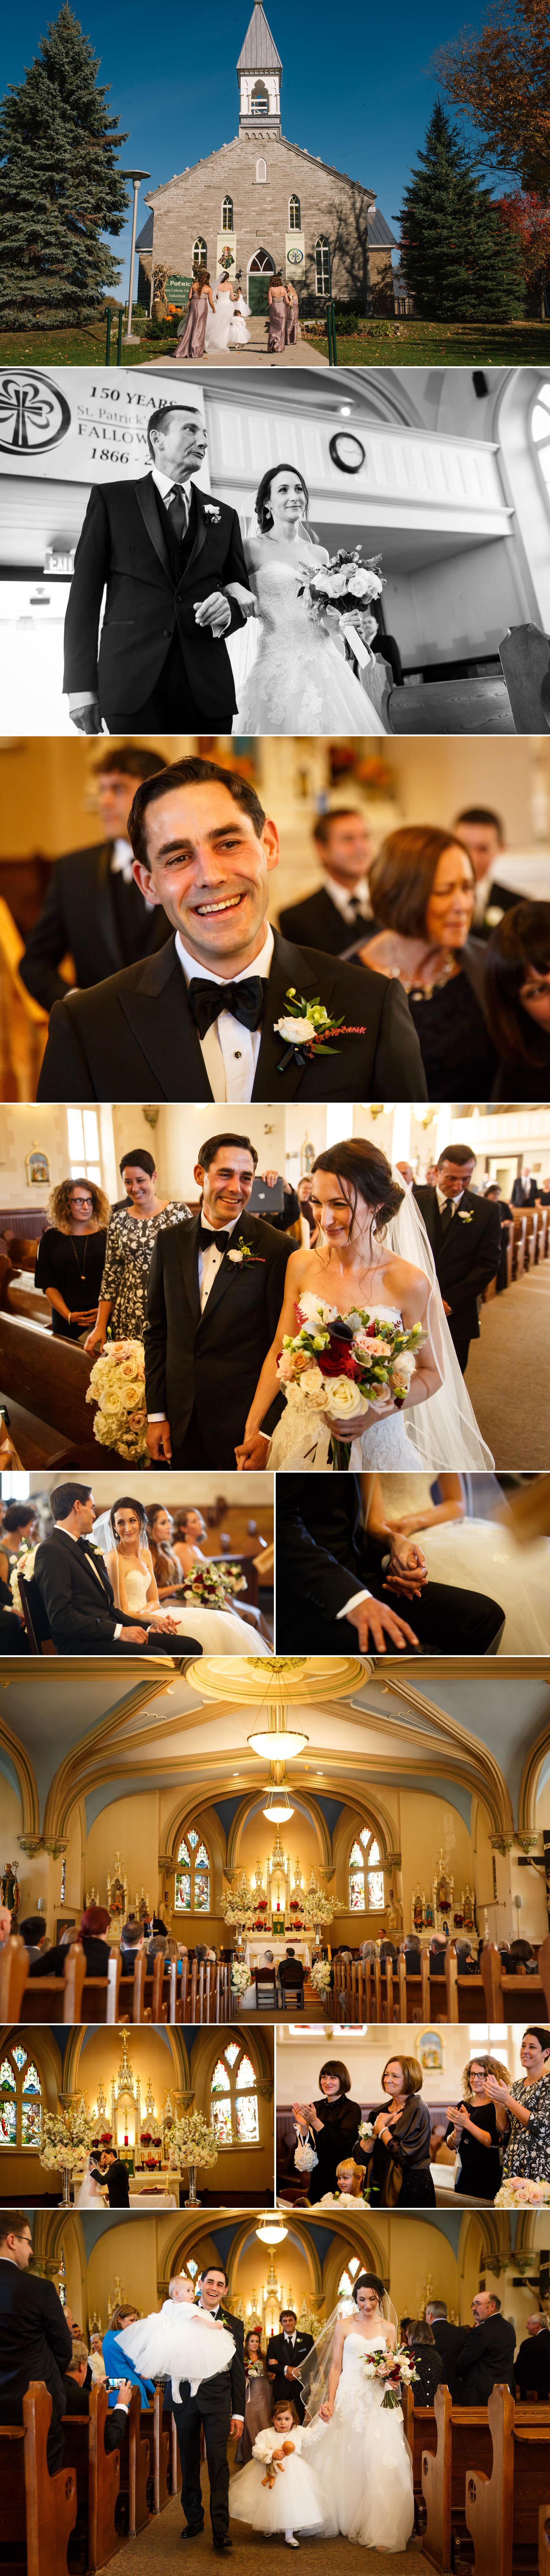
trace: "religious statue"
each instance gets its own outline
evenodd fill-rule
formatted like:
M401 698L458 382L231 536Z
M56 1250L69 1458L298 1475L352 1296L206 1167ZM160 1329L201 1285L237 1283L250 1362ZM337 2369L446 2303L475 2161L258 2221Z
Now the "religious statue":
M20 1890L17 1875L17 1864L6 1862L0 1884L0 1894L2 1903L12 1915L12 1919L16 1918L20 1908Z

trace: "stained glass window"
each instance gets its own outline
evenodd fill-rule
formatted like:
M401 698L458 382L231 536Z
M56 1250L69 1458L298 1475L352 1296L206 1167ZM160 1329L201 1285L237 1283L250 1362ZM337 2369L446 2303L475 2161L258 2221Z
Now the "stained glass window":
M239 2055L239 2047L237 2042L229 2042L225 2053L227 2062L230 2067L233 2067Z
M198 2264L194 2258L188 2258L185 2268L190 2277L194 2281L198 2271Z
M4 2144L31 2146L40 2142L42 2129L42 2090L38 2068L23 2045L15 2044L10 2049L0 2067L0 2136Z
M368 1826L361 1829L358 1837L352 1843L349 1861L349 1896L350 1910L354 1912L382 1911L384 1906L384 1879L378 1842Z
M27 2060L27 2054L26 2049L18 2045L13 2048L12 2054L15 2066L21 2071L26 2064Z
M358 2258L352 2258L347 2268L342 2274L338 2286L338 2294L342 2296L351 2296L353 2287L354 2280L360 2267Z
M205 1913L210 1911L210 1886L211 1880L209 1854L205 1844L194 1827L189 1827L178 1849L175 1882L175 1911Z
M259 2140L259 2125L256 2075L251 2059L238 2042L231 2041L215 2065L211 2082L211 2112L212 2122L221 2143L247 2142L256 2144Z

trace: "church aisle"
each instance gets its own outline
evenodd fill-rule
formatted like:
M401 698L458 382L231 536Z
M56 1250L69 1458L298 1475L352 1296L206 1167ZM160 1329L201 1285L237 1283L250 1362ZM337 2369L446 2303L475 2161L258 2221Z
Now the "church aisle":
M482 1311L480 1340L471 1342L466 1379L467 1388L482 1435L492 1450L497 1470L547 1469L550 1463L550 1279L545 1265L513 1282L506 1294L493 1299Z
M150 2523L110 2561L111 2576L154 2576L181 2576L182 2509L179 2498L167 2507L160 2523ZM269 2554L265 2551L262 2537L233 2520L230 2525L232 2576L251 2576L259 2557L268 2565L272 2548L281 2553L285 2545L282 2533L271 2540ZM421 2559L421 2541L413 2535L406 2551L393 2553L389 2562L387 2551L361 2549L359 2564L365 2576L387 2576L389 2563L393 2576L410 2576ZM205 2521L204 2534L185 2549L185 2567L189 2566L191 2576L198 2576L204 2561L211 2556L208 2479L204 2465L201 2480ZM344 2570L349 2564L349 2544L344 2537L322 2542L322 2576L344 2576ZM319 2564L319 2540L301 2538L299 2545L302 2562L310 2576ZM231 2444L229 2456L233 2474L233 2448Z

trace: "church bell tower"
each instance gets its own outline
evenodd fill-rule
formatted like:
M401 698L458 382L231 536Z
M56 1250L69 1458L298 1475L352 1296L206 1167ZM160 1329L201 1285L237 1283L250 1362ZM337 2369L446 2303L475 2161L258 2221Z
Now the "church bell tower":
M237 64L240 104L239 135L267 133L277 139L281 138L280 95L282 80L282 67L262 5L256 2Z

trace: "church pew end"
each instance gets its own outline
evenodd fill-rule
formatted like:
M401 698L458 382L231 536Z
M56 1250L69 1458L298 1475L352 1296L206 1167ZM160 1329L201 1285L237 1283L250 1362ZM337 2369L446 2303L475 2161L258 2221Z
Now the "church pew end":
M133 2388L128 2414L127 2425L120 2452L120 2500L124 2503L127 2538L133 2538L149 2521L147 2490L150 2473L150 2458L149 2441L141 2436L141 2404L139 2388Z
M539 2506L538 2555L538 2576L547 2576L550 2569L550 2496L548 2503Z
M52 2412L52 2399L43 2382L31 2382L23 2401L23 2426L0 2425L0 2480L2 2511L2 2566L5 2576L20 2576L23 2565L27 2576L66 2576L68 2544L77 2516L77 2491L75 2474L65 2465L50 2477L47 2461L46 2447ZM22 2560L22 2545L26 2540L26 2559ZM13 2546L13 2560L8 2554Z
M427 2445L422 2462L422 2488L426 2512L426 2527L423 2542L423 2551L430 2567L438 2570L438 2576L446 2576L455 2564L460 2544L466 2537L465 2488L473 2451L476 2456L476 2468L483 2473L491 2469L492 2447L486 2407L474 2408L453 2405L448 2387L443 2382L435 2393L434 2416L437 2446L431 2455Z
M490 2476L469 2467L466 2476L466 2525L474 2543L474 2576L527 2576L528 2569L536 2570L540 2508L548 2511L550 2408L538 2406L528 2422L524 2405L519 2412L507 2387L494 2387L488 2401L488 2421L492 2439L493 2463Z

